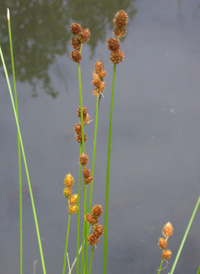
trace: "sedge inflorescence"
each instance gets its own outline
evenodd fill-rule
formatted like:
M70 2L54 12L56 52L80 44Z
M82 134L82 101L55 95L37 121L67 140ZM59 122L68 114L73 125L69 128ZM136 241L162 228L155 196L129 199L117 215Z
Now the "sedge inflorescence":
M109 38L107 41L108 50L112 51L111 52L110 57L111 62L115 64L117 64L121 63L124 59L124 53L121 51L119 42L121 37L125 36L127 32L127 30L128 16L126 12L122 10L121 10L116 13L114 18L113 20L115 27L113 34L118 38Z
M96 245L99 241L99 239L102 235L104 232L104 226L99 224L98 221L98 219L102 216L103 212L101 205L95 205L92 209L92 211L90 215L89 213L85 216L85 220L92 225L93 233L89 235L88 239L87 239L89 244L96 247Z
M86 185L93 181L93 176L91 175L91 171L90 169L86 169L86 166L89 160L89 159L86 153L83 152L80 156L79 159L80 164L83 166L83 171L84 181Z
M164 226L162 230L162 235L163 233L164 238L159 238L158 242L158 246L163 250L162 254L162 258L163 260L167 260L171 258L172 254L172 251L168 249L166 249L168 240L169 237L172 236L173 232L173 225L169 222L167 222Z
M80 63L81 59L82 59L81 52L81 48L83 43L88 41L90 37L90 32L89 28L83 29L82 28L80 24L76 23L72 23L70 27L72 34L74 34L74 35L71 42L72 46L74 49L71 53L71 59L75 62Z
M65 178L64 181L64 185L66 186L63 191L64 196L68 199L68 210L70 215L77 213L78 209L78 205L75 204L78 202L78 194L72 194L71 187L72 187L74 183L74 179L70 172L68 173Z
M106 71L104 70L104 66L102 61L98 60L97 60L95 64L93 75L93 82L92 82L94 86L95 87L93 91L93 95L98 96L100 96L105 88L105 81L104 83L103 79L106 75Z
M74 129L76 136L76 138L77 142L82 143L82 136L81 127L81 123L77 123L76 125L75 123ZM90 117L88 113L87 109L84 105L83 107L83 122L84 126L90 122ZM77 114L80 119L81 117L81 111L80 106L77 111ZM88 135L84 134L84 143L87 139L87 136Z

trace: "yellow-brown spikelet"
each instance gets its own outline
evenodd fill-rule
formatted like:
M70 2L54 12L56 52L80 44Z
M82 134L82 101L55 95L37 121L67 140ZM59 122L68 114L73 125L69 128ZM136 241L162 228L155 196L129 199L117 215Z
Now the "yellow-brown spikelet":
M93 246L97 246L96 245L99 241L99 239L92 233L88 238L88 243Z
M119 50L115 52L113 52L111 53L110 58L111 62L115 64L118 64L123 61L125 56L124 57L124 53L120 50Z
M92 209L92 215L93 217L98 218L102 216L103 210L101 205L99 204L100 205L95 205Z
M89 169L85 169L84 168L83 173L84 178L87 178L91 176L91 170Z
M104 232L104 226L102 225L97 225L94 230L93 233L98 239Z
M80 157L79 160L81 164L81 165L86 166L88 162L89 159L88 158L87 154L83 152Z
M77 124L79 123L75 124L74 129L74 130L76 134L80 134L81 132L81 124Z
M102 92L105 88L105 82L101 82L100 86L99 87L99 91Z
M169 222L167 222L164 226L162 232L165 238L166 238L170 237L173 233L173 227L171 223Z
M72 175L70 174L72 173L68 173L65 178L64 181L65 186L68 187L72 187L74 182L74 179Z
M115 30L113 32L114 35L121 38L122 37L123 37L127 34L127 30L126 27L122 27L120 28L119 27L115 28Z
M69 201L70 205L73 205L77 203L78 199L78 194L74 194L70 197Z
M76 23L72 23L70 27L71 32L75 35L80 34L82 30L82 28L80 24Z
M94 72L98 74L99 73L104 69L104 66L102 62L103 61L97 60L95 64Z
M115 38L109 38L107 41L108 50L113 51L118 51L120 47L120 45L117 39Z
M76 139L78 143L82 143L82 134L81 133L77 135L76 138ZM84 139L85 143L87 139L87 135L85 134L84 134Z
M167 246L167 239L163 238L159 238L158 243L158 245L161 249L165 249Z
M72 42L71 43L73 48L77 50L80 50L81 46L81 42L79 37L75 36L72 37Z
M64 188L63 193L66 198L69 198L71 195L71 189L69 187L65 187L67 188Z
M113 21L116 27L123 27L127 25L128 21L128 14L123 10L121 10L116 13Z
M86 107L84 105L83 108L83 118L86 117L86 116L88 112ZM77 110L77 114L80 119L81 117L81 111L80 106Z
M68 209L68 211L70 215L74 214L78 212L78 206L76 205L70 205Z
M101 83L101 80L100 80L98 75L96 73L97 77L95 75L95 78L93 78L93 82L92 82L94 86L99 87Z
M99 96L100 94L99 90L97 89L99 88L95 88L93 91L93 95L95 96Z
M90 117L88 113L87 114L86 116L85 116L83 121L84 125L88 124L90 121Z
M90 35L90 31L89 28L87 28L83 30L82 31L80 34L80 38L82 42L87 42L89 40L91 33Z
M80 63L80 62L82 58L81 53L77 50L73 50L71 53L71 59L75 62Z
M86 185L90 183L91 181L92 183L93 177L94 176L90 176L87 178L85 178L85 183Z
M106 75L106 71L104 70L100 72L99 71L99 76L100 78L104 78Z
M92 225L96 223L97 223L97 219L95 219L92 215L88 213L87 215L86 213L85 220Z
M167 250L163 250L162 257L163 260L167 260L171 258L172 254L172 251L168 249Z

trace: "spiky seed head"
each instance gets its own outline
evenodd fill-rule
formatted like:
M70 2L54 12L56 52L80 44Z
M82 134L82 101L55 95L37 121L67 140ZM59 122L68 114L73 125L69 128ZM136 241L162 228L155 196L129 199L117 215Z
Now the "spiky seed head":
M73 205L77 203L78 199L78 194L74 194L70 197L69 201L70 205Z
M67 188L64 188L63 193L66 198L69 198L71 195L71 189L69 187L65 187Z
M68 187L72 187L74 182L74 179L72 175L70 174L72 173L68 173L65 178L64 181L65 186Z
M72 215L78 212L78 206L76 205L70 205L68 209L70 215Z

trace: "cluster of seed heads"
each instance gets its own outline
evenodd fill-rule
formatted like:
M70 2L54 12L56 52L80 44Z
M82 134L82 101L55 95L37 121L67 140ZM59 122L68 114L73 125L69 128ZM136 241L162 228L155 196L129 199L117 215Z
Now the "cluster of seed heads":
M165 238L159 238L158 242L158 246L163 250L162 254L162 258L163 260L167 260L171 258L172 254L172 251L168 249L166 249L167 245L168 238L173 234L173 227L171 223L169 222L167 222L164 226L162 232L162 233L164 237Z
M78 194L72 194L71 187L72 187L74 183L74 179L70 172L68 173L65 178L64 181L64 185L66 186L63 191L64 196L68 199L68 203L69 205L68 210L70 215L75 214L78 210L78 205L75 204L78 202Z
M86 169L86 166L89 160L87 155L86 153L82 153L80 156L79 161L83 167L83 172L84 180L86 185L93 181L93 176L91 175L91 171L90 169Z
M92 246L96 246L96 245L99 241L99 239L103 233L104 231L104 226L98 224L98 218L102 216L103 210L101 206L102 205L96 205L92 208L92 212L90 215L89 213L85 216L85 220L92 225L93 231L93 233L89 235L88 239L88 243L92 245Z
M82 138L81 125L82 124L79 123L75 124L74 129L76 136L76 138L77 142L82 143ZM83 122L84 126L90 122L90 117L87 111L87 109L84 105L83 107ZM77 111L77 114L80 119L81 117L81 111L80 106ZM88 140L87 139L87 135L85 133L84 135L84 141Z
M106 75L106 71L104 70L104 66L102 62L103 61L97 60L95 64L93 75L93 82L92 82L94 86L95 87L93 91L93 95L97 96L101 95L103 91L105 88L105 81L104 83L103 79Z

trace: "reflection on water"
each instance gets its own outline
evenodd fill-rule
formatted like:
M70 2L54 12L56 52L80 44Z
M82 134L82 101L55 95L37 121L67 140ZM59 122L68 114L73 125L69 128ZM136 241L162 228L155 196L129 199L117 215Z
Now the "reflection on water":
M1 44L5 57L8 68L9 74L11 74L11 67L10 63L7 24L6 15L6 7L10 8L11 15L12 33L14 48L15 61L16 79L21 82L27 82L32 85L34 97L37 95L36 85L41 82L46 93L50 94L54 98L58 95L58 91L53 88L50 77L48 72L50 65L54 63L57 55L62 56L67 52L67 45L71 38L71 34L69 30L69 26L72 21L77 21L84 27L89 27L93 36L88 43L91 51L91 57L94 55L96 47L99 41L105 42L106 32L106 26L112 27L112 21L114 13L120 9L125 9L129 15L130 20L136 12L134 5L134 0L124 0L122 5L120 0L115 0L109 1L109 6L106 0L97 2L95 6L88 1L69 0L68 2L64 0L40 1L20 1L7 1L5 0L1 2L1 9L0 13L2 20L0 26L0 36Z

